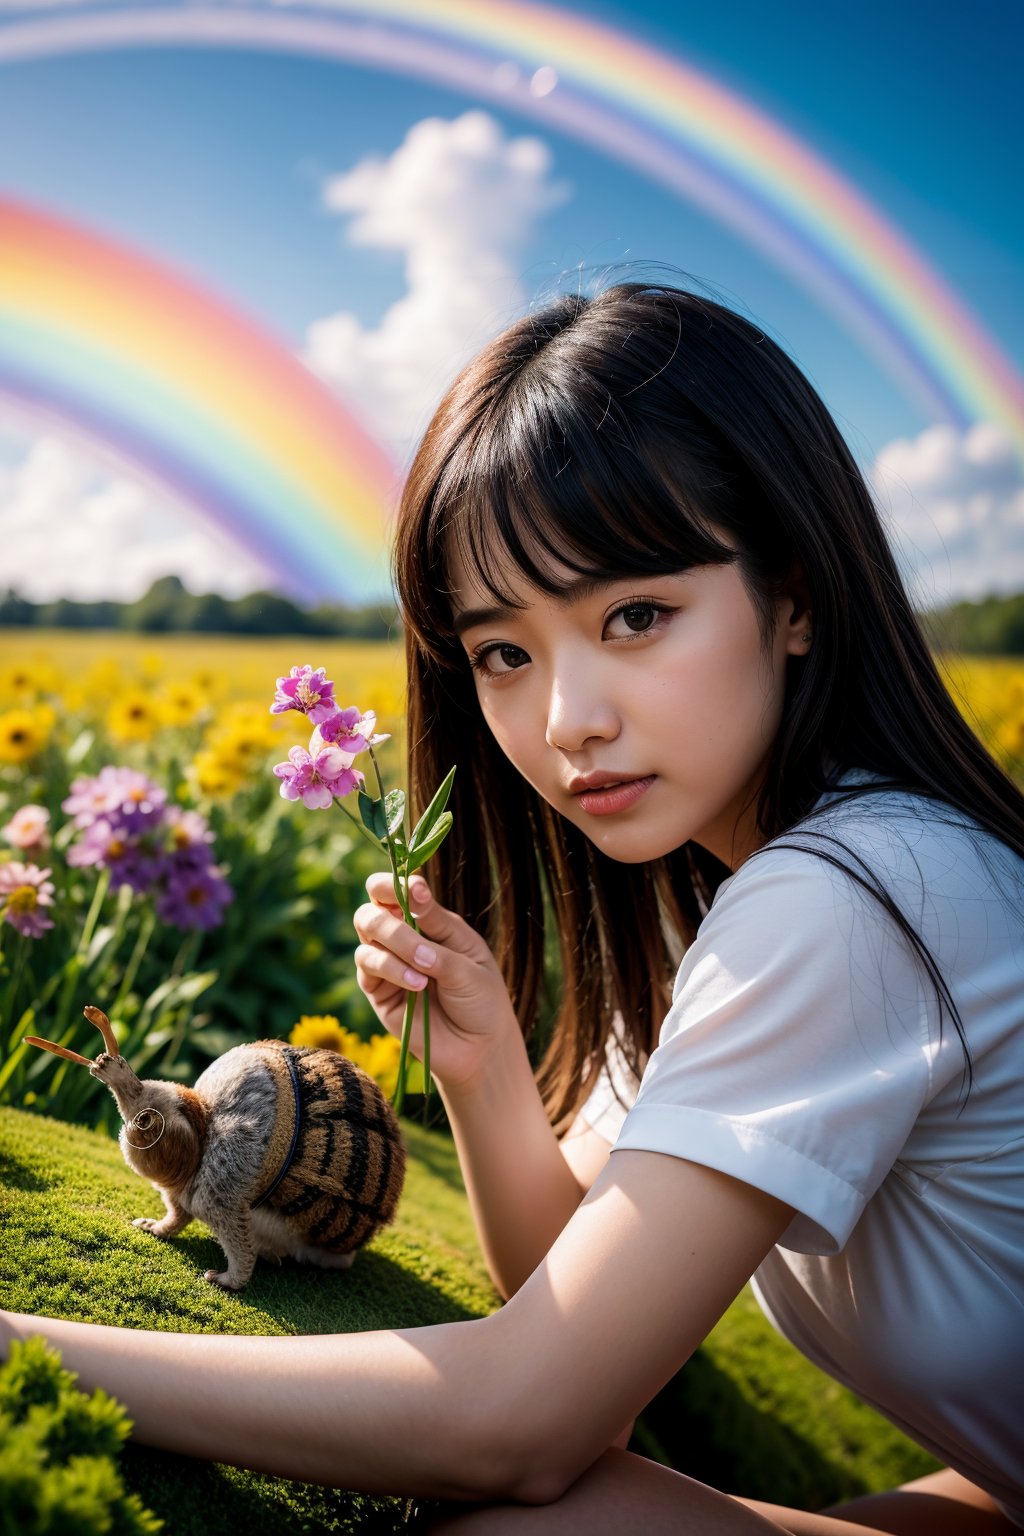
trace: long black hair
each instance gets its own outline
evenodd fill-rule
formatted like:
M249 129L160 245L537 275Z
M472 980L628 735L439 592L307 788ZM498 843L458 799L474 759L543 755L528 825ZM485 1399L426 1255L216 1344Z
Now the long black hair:
M600 578L661 574L735 560L769 646L776 602L796 562L802 571L814 621L810 653L790 659L783 715L757 805L758 830L773 843L805 819L840 768L864 768L876 777L845 794L904 789L963 814L1024 857L1024 798L961 717L937 670L860 471L821 399L784 351L752 323L716 302L676 287L633 282L559 298L508 327L465 368L444 397L412 462L399 515L393 568L408 641L410 787L414 807L422 806L453 760L458 764L453 803L458 831L431 867L438 897L478 927L495 947L524 1031L533 1029L543 982L546 933L558 940L564 989L552 1039L537 1076L552 1122L563 1127L593 1084L616 1009L622 1014L627 1057L638 1071L667 1008L672 972L729 868L694 843L643 866L613 862L549 807L510 765L482 724L469 665L451 625L449 558L455 549L502 605L515 605L501 574L510 564L542 592L557 592L554 566ZM819 838L817 849L881 901L924 963L966 1046L956 1006L925 944L869 870Z

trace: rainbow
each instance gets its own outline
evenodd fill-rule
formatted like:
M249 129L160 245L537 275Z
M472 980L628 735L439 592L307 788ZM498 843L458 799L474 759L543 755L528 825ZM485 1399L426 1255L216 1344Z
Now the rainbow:
M397 490L397 472L374 441L333 395L280 343L212 294L140 255L24 205L0 201L0 392L31 411L61 423L103 445L145 479L181 500L240 542L267 567L277 585L306 600L358 601L387 592L387 518Z
M854 187L782 125L702 72L609 26L553 6L514 0L312 0L283 6L258 0L206 5L86 4L50 17L42 12L62 9L62 0L36 0L33 18L0 27L0 62L60 53L128 46L199 45L287 50L340 58L447 84L476 97L508 105L596 147L704 207L792 274L833 311L929 413L963 426L980 419L1003 423L1024 453L1024 381L936 271ZM535 76L543 66L558 76L552 90Z

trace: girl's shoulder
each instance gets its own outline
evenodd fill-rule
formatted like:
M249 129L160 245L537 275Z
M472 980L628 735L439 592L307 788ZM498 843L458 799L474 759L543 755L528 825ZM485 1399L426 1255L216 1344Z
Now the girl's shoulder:
M784 871L798 883L849 891L851 884L887 892L894 900L922 914L923 907L940 903L1005 903L1024 913L1024 859L961 809L920 792L900 787L868 769L849 769L839 774L802 820L768 842L719 887L717 896L771 883L770 878Z

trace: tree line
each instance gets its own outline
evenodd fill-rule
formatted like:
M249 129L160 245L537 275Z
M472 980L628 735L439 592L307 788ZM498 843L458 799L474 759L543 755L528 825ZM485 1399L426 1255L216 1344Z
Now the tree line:
M194 594L174 574L155 580L145 594L133 602L57 600L35 604L9 588L0 602L0 627L107 629L143 632L188 631L210 633L317 635L367 640L391 638L398 630L397 608L388 600L356 607L328 603L305 609L279 593L261 590L233 600L216 593Z
M974 602L960 601L923 615L926 632L934 650L949 650L969 654L1011 656L1024 655L1024 592L1010 596L989 596Z

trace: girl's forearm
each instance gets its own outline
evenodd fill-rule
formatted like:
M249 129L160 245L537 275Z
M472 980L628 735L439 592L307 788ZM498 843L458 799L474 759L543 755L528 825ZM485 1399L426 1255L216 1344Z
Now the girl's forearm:
M494 1283L505 1298L511 1297L539 1264L580 1203L584 1193L564 1158L541 1101L522 1037L516 1029L495 1054L486 1077L472 1088L455 1092L439 1087L454 1137L481 1247Z
M273 1475L369 1493L475 1499L489 1496L497 1485L515 1486L515 1475L495 1464L499 1446L510 1443L489 1413L487 1319L400 1331L293 1337L213 1336L127 1329L0 1312L0 1358L9 1339L43 1333L87 1392L100 1386L125 1405L140 1442L184 1455L243 1466Z

